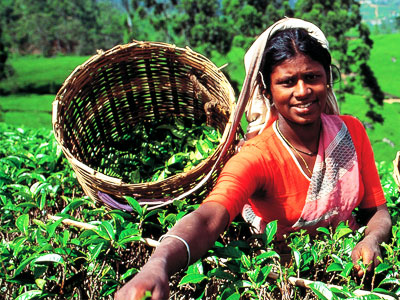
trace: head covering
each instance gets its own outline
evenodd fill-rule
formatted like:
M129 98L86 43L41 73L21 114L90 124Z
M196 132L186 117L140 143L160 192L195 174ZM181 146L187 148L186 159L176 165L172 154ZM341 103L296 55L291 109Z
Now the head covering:
M327 40L322 31L315 25L309 22L300 19L292 18L284 18L275 23L260 35L247 52L244 59L246 72L246 76L239 96L238 105L246 105L246 116L248 123L246 138L259 134L265 127L269 126L276 117L276 111L274 107L270 105L270 101L263 94L260 85L264 83L260 69L261 64L265 47L268 41L275 32L291 28L302 28L308 31L308 33L319 41L321 45L329 51L329 45ZM326 114L339 114L339 110L336 97L333 92L332 88L328 88L327 94L327 103L325 111ZM332 86L332 70L331 73L329 86ZM263 62L266 64L269 62Z

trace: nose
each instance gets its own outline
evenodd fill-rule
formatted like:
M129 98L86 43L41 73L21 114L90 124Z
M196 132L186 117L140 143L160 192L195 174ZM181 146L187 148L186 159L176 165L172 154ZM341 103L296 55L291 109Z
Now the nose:
M294 96L298 98L302 98L306 97L311 94L311 89L303 80L299 80L295 86L294 89Z

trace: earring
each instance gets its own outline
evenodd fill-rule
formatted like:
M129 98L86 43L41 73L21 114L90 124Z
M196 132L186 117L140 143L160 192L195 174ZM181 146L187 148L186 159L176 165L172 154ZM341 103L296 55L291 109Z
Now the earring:
M331 85L329 84L327 84L327 89L330 89L331 87Z

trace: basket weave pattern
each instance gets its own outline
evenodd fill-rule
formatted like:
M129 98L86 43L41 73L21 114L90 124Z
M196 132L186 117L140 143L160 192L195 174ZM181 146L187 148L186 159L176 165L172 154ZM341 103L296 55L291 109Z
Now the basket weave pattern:
M56 138L76 174L78 180L86 194L96 201L101 201L97 194L101 192L111 195L119 202L125 203L123 196L134 196L137 200L173 198L195 186L211 169L221 150L231 126L235 102L233 89L221 71L205 57L189 49L185 49L162 43L135 42L117 46L105 52L100 52L75 69L65 81L53 103L53 127ZM196 120L203 120L223 133L221 142L213 154L189 171L174 175L162 181L132 184L127 183L118 178L105 175L100 156L101 150L110 146L123 149L125 145L121 144L121 136L129 134L138 122L147 122L150 127L154 120L164 120L172 117L184 117ZM234 142L202 191L210 191L223 165L234 152ZM239 139L238 134L235 141Z

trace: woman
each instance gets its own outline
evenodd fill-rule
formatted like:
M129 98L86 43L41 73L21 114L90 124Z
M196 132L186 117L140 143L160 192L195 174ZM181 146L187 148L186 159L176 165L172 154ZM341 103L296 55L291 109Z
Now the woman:
M331 59L325 37L315 25L298 19L283 19L273 25L257 39L246 56L247 75L240 97L248 98L247 116L250 122L247 137L251 137L225 166L214 189L200 207L177 223L164 238L142 270L116 294L116 299L139 299L147 291L152 291L152 299L167 299L169 293L168 278L180 269L204 255L227 226L243 209L253 215L252 221L260 232L268 221L278 220L277 242L286 234L304 227L311 233L319 226L335 226L341 221L348 221L352 228L358 228L351 211L357 206L366 216L365 238L353 249L352 257L359 275L363 274L356 262L360 259L366 264L377 265L380 254L379 244L389 237L391 222L375 165L372 149L361 123L351 116L339 116L335 97L331 87Z

